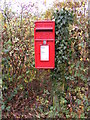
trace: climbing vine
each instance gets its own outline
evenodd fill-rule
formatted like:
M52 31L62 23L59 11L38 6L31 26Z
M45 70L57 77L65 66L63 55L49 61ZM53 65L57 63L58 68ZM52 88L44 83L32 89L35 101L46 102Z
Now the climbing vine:
M83 27L81 27L79 22L83 21L84 17L81 21L78 20L77 22L77 17L75 13L75 12L69 10L69 11L64 8L59 11L59 10L56 11L54 15L55 17L55 35L56 39L55 46L55 68L53 72L52 70L53 88L53 109L58 112L52 115L55 117L58 116L58 117L73 118L81 118L86 117L90 108L89 109L88 102L88 94L87 96L88 87L87 83L88 77L87 79L88 68L85 64L85 61L88 61L87 54L86 55L85 50L87 53L86 41L87 43L88 39L86 31ZM76 25L77 23L77 27Z

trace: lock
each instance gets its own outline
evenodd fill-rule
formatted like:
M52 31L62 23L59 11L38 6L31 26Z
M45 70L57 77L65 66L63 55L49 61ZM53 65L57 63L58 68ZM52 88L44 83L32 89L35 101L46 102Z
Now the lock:
M46 40L43 40L43 44L46 45Z

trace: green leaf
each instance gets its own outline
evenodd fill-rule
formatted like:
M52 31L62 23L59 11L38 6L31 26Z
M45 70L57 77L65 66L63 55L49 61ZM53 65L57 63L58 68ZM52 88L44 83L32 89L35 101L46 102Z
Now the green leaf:
M3 110L5 109L5 105L3 104L1 107L2 111Z
M5 108L7 109L5 110L10 111L11 106L9 106Z
M26 73L27 74L31 73L30 72L29 69Z

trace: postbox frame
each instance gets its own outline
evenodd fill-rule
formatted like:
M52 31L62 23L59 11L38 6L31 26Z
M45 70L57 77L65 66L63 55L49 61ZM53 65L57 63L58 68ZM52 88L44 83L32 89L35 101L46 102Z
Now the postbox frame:
M53 46L53 61L54 61L52 65L50 66L51 65L47 66L49 65L45 66L39 66L37 63L38 59L36 54L35 52L35 68L40 69L54 69L55 65L55 21L48 20L45 20L41 21L35 21L35 25L38 23L43 23L41 24L45 23L49 23L52 24L52 27L48 26L50 27L35 27L34 30L34 45L35 49L34 47L36 53L37 50L37 49L36 45L37 47L36 43L38 42L42 42L38 45L40 46L39 49L39 62L42 62L44 64L44 63L49 62L47 64L49 64L50 59L51 61L51 54L50 56L51 52L52 51L50 51L52 46L50 45L52 42ZM41 51L40 50L41 46L44 46L42 45L47 46L48 44L49 48L49 60L44 60L42 61L41 58L41 52L40 54ZM48 38L41 39L43 38L39 39L41 38L36 38L36 32L39 31L39 32L42 31L40 32L45 31L43 32L48 31L46 32L50 31L49 32L51 31L53 34L52 38L48 39ZM44 39L46 42L46 44L43 44Z

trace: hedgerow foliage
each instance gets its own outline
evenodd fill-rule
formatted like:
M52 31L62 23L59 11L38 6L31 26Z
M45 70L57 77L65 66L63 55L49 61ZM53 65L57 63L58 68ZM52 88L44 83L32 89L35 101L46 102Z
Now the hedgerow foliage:
M67 5L67 8L65 10L65 5L64 3L64 8L56 11L54 15L55 17L55 34L56 38L55 43L55 68L53 72L52 70L53 88L53 92L55 97L53 102L53 110L54 108L53 116L56 117L56 116L66 118L83 118L87 117L87 115L90 109L89 107L88 98L88 83L87 85L88 77L88 65L84 64L89 61L88 56L88 49L87 45L88 41L88 30L86 29L88 24L87 23L87 17L78 11L75 12L69 9L68 10L68 6L74 8L80 7L79 3L78 5L77 3L77 7L69 2L69 3L65 4ZM56 97L56 102L55 100ZM56 113L54 112L57 111Z
M4 10L2 16L1 14L2 20L2 44L3 48L2 53L2 65L3 95L3 103L2 101L3 118L9 118L7 119L16 118L34 118L32 117L41 118L70 118L88 118L88 113L90 109L88 101L89 96L88 95L88 65L89 61L88 54L89 50L88 49L88 20L86 14L79 10L85 7L85 2L75 3L69 2L61 3L57 2L51 10L46 11L46 14L42 15L42 19L46 18L53 19L55 18L55 69L51 71L51 76L50 74L50 70L36 70L34 66L34 21L38 19L35 14L33 17L30 12L23 11L23 7L20 16L16 16L8 7ZM57 10L54 9L57 8ZM53 14L54 11L54 16Z
M47 71L42 70L40 71L35 69L34 50L34 22L37 18L37 16L31 15L31 14L26 8L24 12L24 6L22 6L22 11L20 15L17 15L10 10L7 6L1 15L2 19L2 47L3 45L2 54L2 82L3 80L2 89L3 96L2 99L2 107L1 105L2 111L2 118L6 118L10 119L17 118L26 118L39 117L42 115L38 113L40 112L41 113L43 108L44 112L47 111L47 107L49 103L50 99L50 96L48 97L50 89L51 88L47 87L47 83L49 86L49 74L48 76L49 70ZM44 79L47 74L46 80L47 78L47 81L44 81ZM42 109L38 109L40 106Z
M11 12L7 7L4 12L5 17L1 18L3 19L3 25L2 38L3 44L2 42L3 48L2 53L3 51L2 60L2 71L3 89L3 96L4 102L2 106L2 110L9 111L10 111L11 107L11 102L15 101L16 99L18 102L18 98L22 95L21 94L26 98L29 96L28 85L29 82L33 81L34 78L35 80L36 71L34 68L34 37L33 39L34 33L34 26L33 28L34 23L29 19L33 19L31 14L25 13L22 19L22 12L20 17L16 16L15 15L15 14ZM22 94L21 92L22 90ZM29 17L26 17L27 16Z

